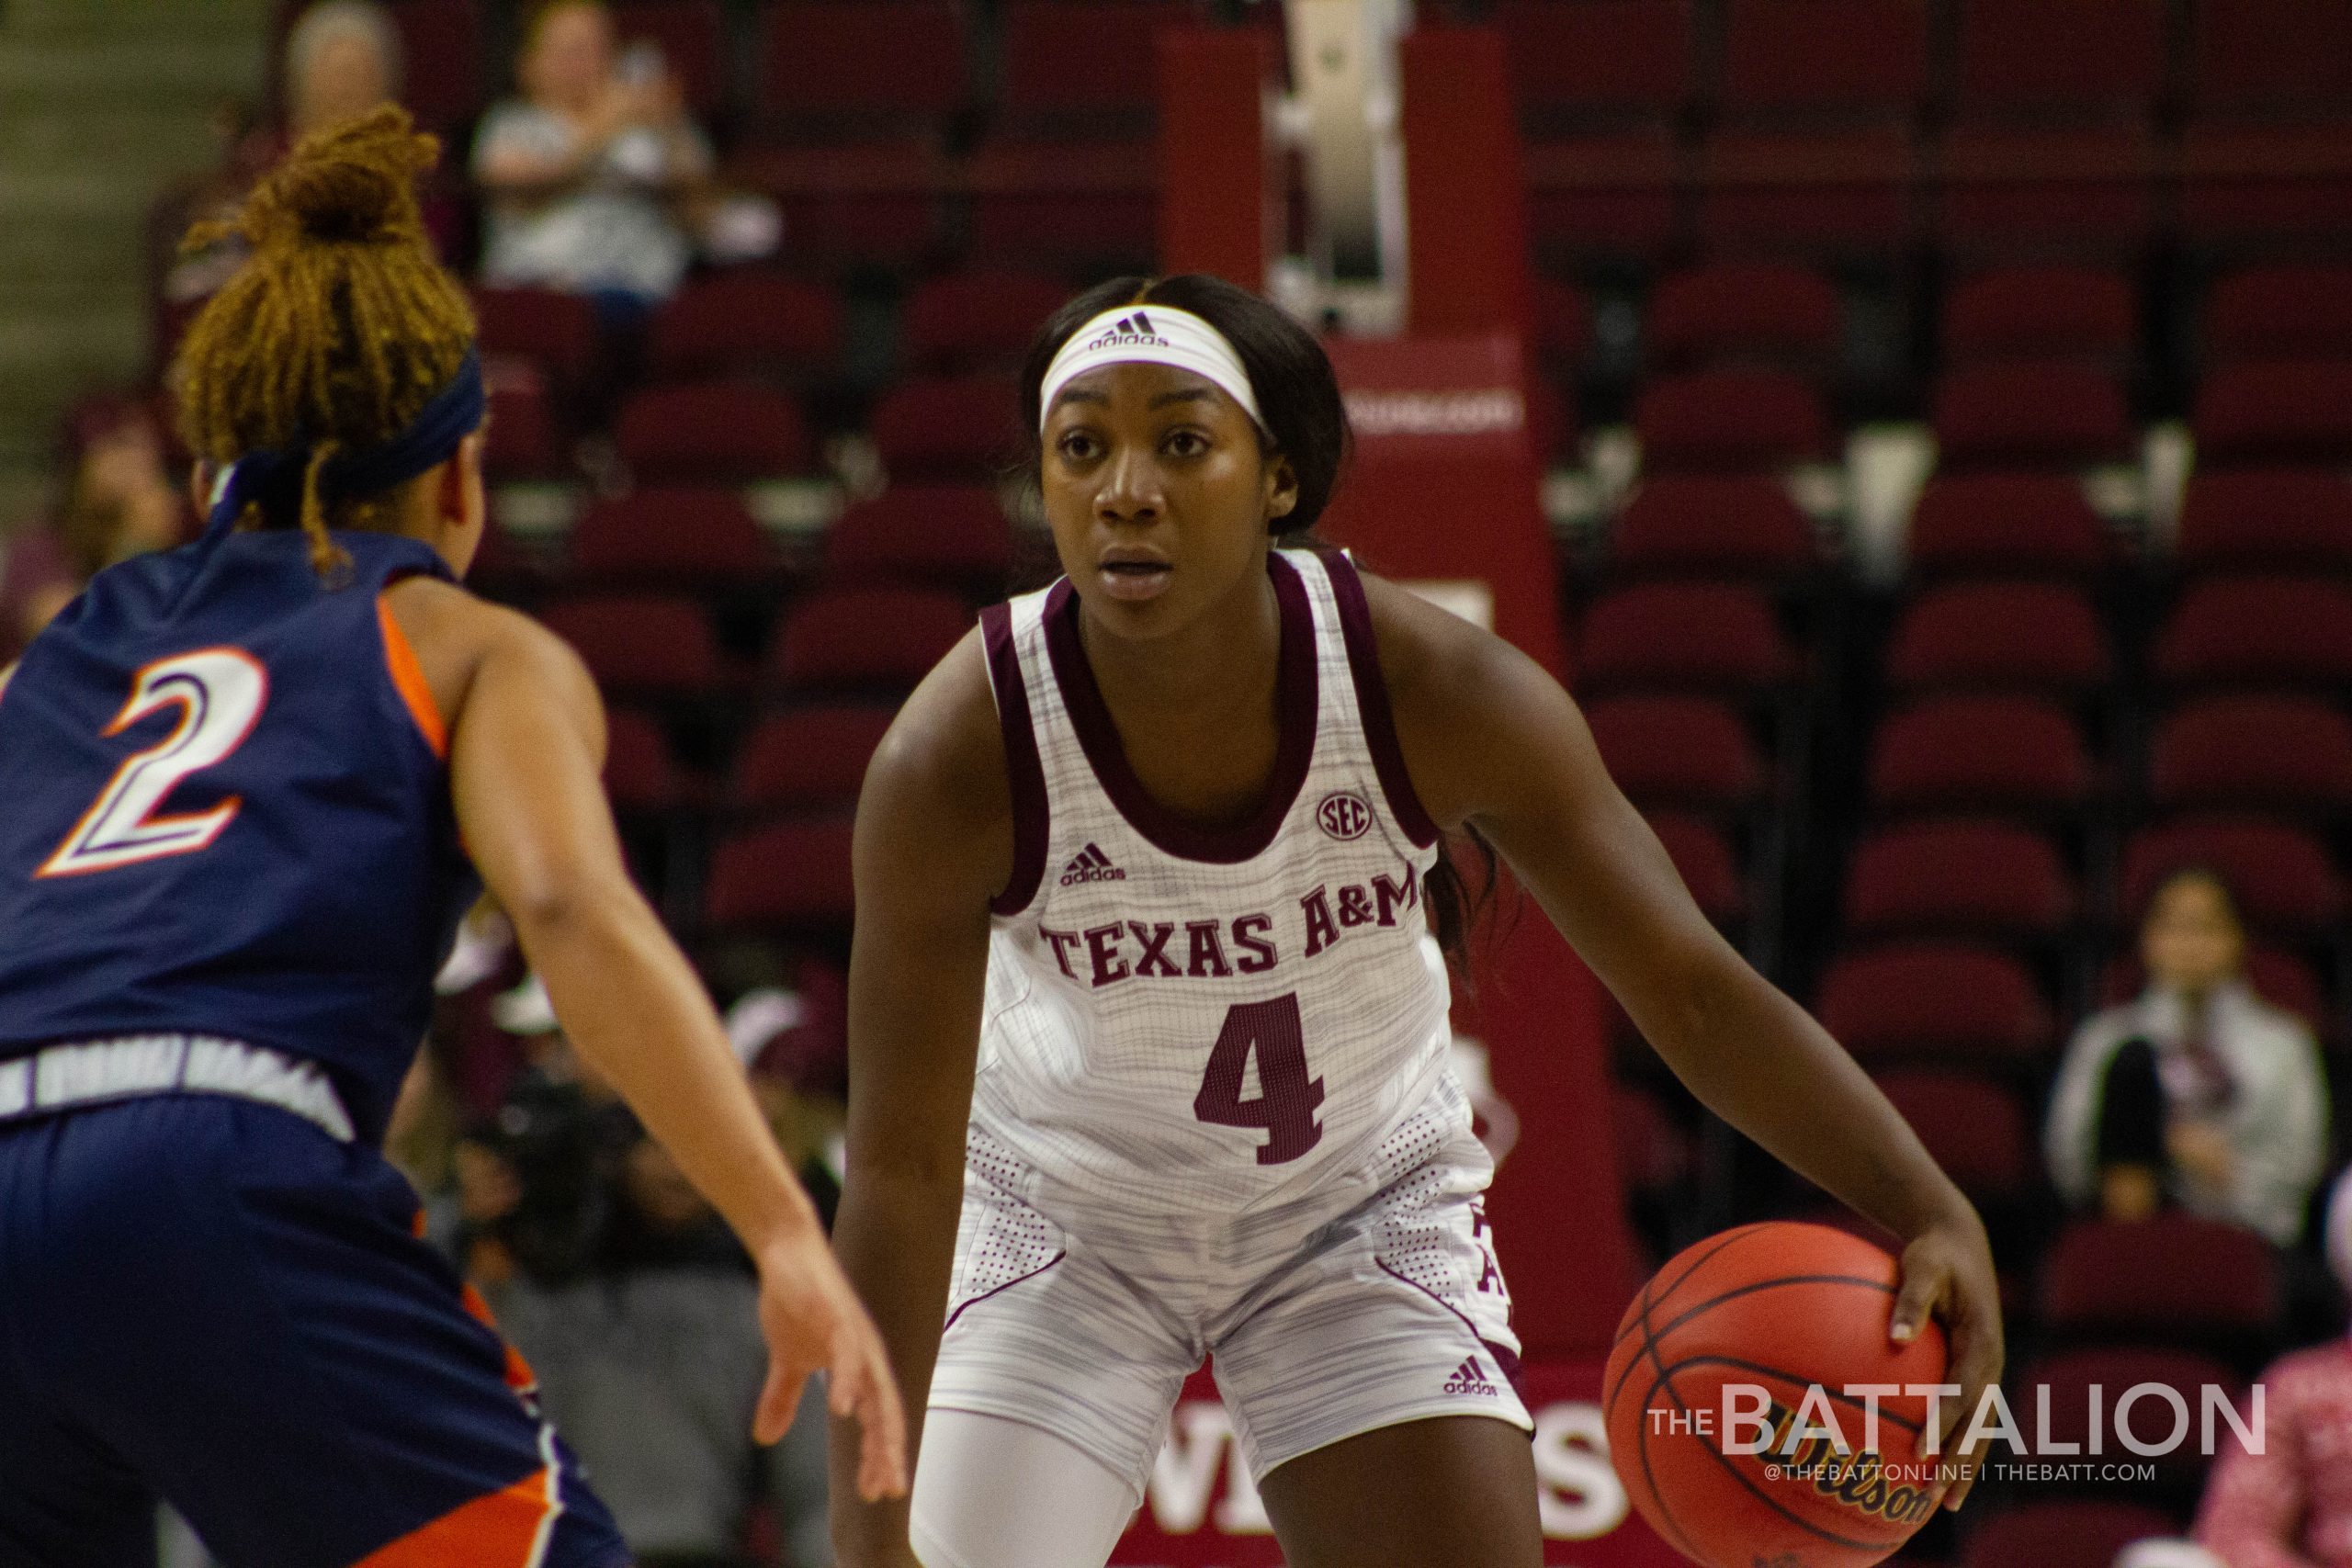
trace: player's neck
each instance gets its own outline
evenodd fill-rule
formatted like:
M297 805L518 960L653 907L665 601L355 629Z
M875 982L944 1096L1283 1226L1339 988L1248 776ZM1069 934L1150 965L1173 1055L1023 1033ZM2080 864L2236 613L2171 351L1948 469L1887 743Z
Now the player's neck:
M1211 716L1235 711L1253 712L1261 707L1275 681L1280 657L1283 617L1272 581L1263 571L1248 575L1230 594L1177 632L1147 640L1122 637L1103 628L1080 609L1080 641L1098 689L1114 716L1140 712L1157 716Z

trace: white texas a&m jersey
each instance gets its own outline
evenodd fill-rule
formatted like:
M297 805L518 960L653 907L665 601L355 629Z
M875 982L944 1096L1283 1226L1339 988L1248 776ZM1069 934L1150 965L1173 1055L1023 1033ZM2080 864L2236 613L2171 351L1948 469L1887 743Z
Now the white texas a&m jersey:
M1080 644L1077 599L1066 581L990 609L982 619L1015 808L1014 874L995 905L971 1142L976 1173L1019 1183L1023 1198L1065 1228L1085 1234L1088 1216L1156 1216L1188 1233L1251 1213L1319 1209L1318 1188L1343 1205L1378 1145L1442 1091L1450 1041L1447 973L1424 916L1424 880L1437 858L1437 830L1413 795L1398 750L1361 584L1351 562L1338 555L1278 550L1268 564L1281 610L1280 749L1257 816L1232 829L1205 829L1160 809L1136 780Z

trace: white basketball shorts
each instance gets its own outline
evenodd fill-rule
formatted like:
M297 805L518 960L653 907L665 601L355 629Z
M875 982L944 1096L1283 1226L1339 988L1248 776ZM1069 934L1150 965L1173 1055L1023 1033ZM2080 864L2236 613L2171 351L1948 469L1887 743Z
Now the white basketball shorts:
M1270 1251L1261 1226L1202 1229L1173 1215L1156 1230L1132 1217L1091 1235L1056 1224L1019 1196L1029 1174L1000 1142L974 1129L950 1312L929 1394L929 1406L1011 1418L1060 1436L1126 1479L1138 1505L1184 1379L1208 1357L1235 1426L1238 1451L1257 1479L1290 1459L1364 1432L1421 1417L1487 1415L1532 1430L1532 1422L1513 1385L1520 1348L1480 1201L1493 1168L1452 1082L1382 1144L1383 1180L1365 1200Z

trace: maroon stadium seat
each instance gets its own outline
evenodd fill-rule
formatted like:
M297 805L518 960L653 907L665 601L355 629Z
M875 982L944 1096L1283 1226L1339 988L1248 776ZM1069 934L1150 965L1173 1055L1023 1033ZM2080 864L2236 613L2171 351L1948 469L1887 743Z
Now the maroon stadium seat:
M1778 480L1765 477L1664 475L1643 481L1622 512L1610 536L1610 561L1619 572L1697 574L1721 578L1768 579L1799 574L1817 562L1812 525Z
M592 502L572 531L568 546L575 574L583 581L636 586L651 584L691 590L720 590L756 584L776 571L776 555L737 491L718 487L656 488Z
M1023 132L1063 130L1148 134L1158 98L1156 36L1163 29L1189 21L1188 7L1172 0L1010 0L1001 8L1002 88L997 110Z
M660 47L666 68L679 84L689 113L701 119L725 113L730 97L726 19L718 0L627 0L612 6L616 35L625 45L642 39Z
M1526 383L1526 426L1531 446L1540 460L1549 463L1571 461L1581 438L1573 400L1567 389L1549 376L1541 373L1529 377Z
M1956 105L1962 117L2145 114L2164 85L2166 18L2162 0L1960 0Z
M1846 889L1845 918L1848 929L1858 933L1962 933L2009 938L2047 938L2058 934L2075 916L2075 891L2052 843L2041 834L2009 823L1941 818L1878 829L1865 835L1855 849Z
M1549 0L1500 0L1494 16L1505 37L1513 93L1521 115L1539 131L1548 125L1593 126L1646 118L1668 122L1685 108L1693 92L1690 7L1681 0L1591 0L1567 6Z
M1759 262L1720 262L1672 273L1657 286L1647 302L1644 337L1654 365L1677 366L1726 359L1768 359L1822 368L1834 360L1839 347L1840 307L1835 286L1824 276L1793 265Z
M697 793L675 761L661 728L647 715L624 707L609 711L604 779L606 791L616 809L627 812L654 813L670 810L691 802Z
M2044 1256L2038 1294L2039 1319L2045 1327L2064 1332L2100 1331L2116 1335L2161 1339L2218 1329L2267 1332L2282 1305L2281 1283L2272 1248L2259 1234L2232 1224L2170 1211L2136 1223L2078 1219L2060 1233Z
M2310 833L2278 821L2251 817L2218 816L2186 818L2135 832L2124 847L2120 886L2120 911L2126 920L2136 924L2156 887L2172 873L2191 866L2211 868L2226 878L2249 922L2263 931L2297 937L2328 931L2346 913L2346 892L2324 846Z
M1792 374L1758 367L1731 367L1654 379L1639 393L1634 416L1645 471L1755 471L1832 457L1832 428L1819 396L1804 381Z
M528 360L492 358L483 363L487 413L485 470L492 479L557 478L568 471L571 438L557 411L544 374Z
M1537 358L1546 366L1569 367L1581 361L1590 347L1592 333L1592 306L1589 296L1573 283L1552 276L1537 276L1530 281L1531 344Z
M2059 812L2082 807L2092 792L2094 774L2079 729L2064 710L2052 703L2030 698L1963 695L1930 700L1884 719L1873 739L1868 771L1870 800L1877 810L1996 807Z
M1721 704L1703 698L1680 696L1631 696L1599 700L1589 705L1586 715L1604 762L1618 785L1637 801L1734 809L1754 801L1762 790L1768 773L1739 716Z
M2199 113L2291 114L2315 109L2338 111L2352 95L2352 11L2335 0L2200 0L2192 9L2190 75L2193 103Z
M1782 637L1769 602L1757 591L1719 583L1657 582L1632 586L1606 594L1589 609L1584 623L1577 669L1592 687L1672 687L1752 692L1777 685L1795 676L1797 665Z
M936 131L968 98L968 12L954 0L781 0L762 7L760 107L765 118L788 125L850 123L859 129L918 127Z
M480 349L484 357L527 359L567 389L577 389L594 375L601 351L600 331L593 303L583 295L552 289L484 287L472 291Z
M1695 903L1710 919L1724 924L1739 919L1746 913L1747 899L1736 856L1721 831L1702 818L1685 811L1667 809L1645 812L1647 820Z
M1915 942L1849 952L1833 960L1820 984L1816 1013L1827 1030L1859 1057L1878 1058L1921 1056L1993 1061L2030 1057L2050 1044L2053 1026L2050 1012L2021 963L2003 953L1965 944Z
M2352 265L2278 264L2242 269L2217 281L2207 299L2203 346L2209 358L2290 357L2321 354L2352 357Z
M917 286L906 301L901 321L902 353L909 365L927 373L962 372L978 369L1003 372L1015 368L1038 330L1073 294L1064 282L1049 276L1016 271L966 271L931 278Z
M2286 949L2256 943L2248 948L2244 976L2253 990L2267 1003L2300 1016L2323 1039L2334 1032L2333 1013L2327 1003L2326 990L2308 959ZM2139 996L2145 987L2145 974L2135 955L2121 954L2106 967L2100 981L2100 999L2108 1005L2126 1002Z
M2276 569L2343 574L2352 572L2352 484L2342 474L2324 468L2256 469L2196 473L2187 487L2176 545L2176 560L2183 570Z
M2340 813L2352 808L2352 721L2331 704L2290 695L2252 695L2211 698L2186 705L2158 725L2151 746L2149 777L2151 802L2160 807L2216 807Z
M1872 113L1906 118L1917 112L1928 86L1928 7L1918 0L1732 0L1727 14L1722 107L1728 115L1847 117Z
M1150 140L1080 141L1007 135L983 142L962 167L960 188L970 204L967 254L976 265L993 266L1046 265L1097 275L1109 271L1148 272L1158 246L1159 173Z
M1000 597L1012 564L1014 542L1011 525L990 491L976 486L894 485L878 496L852 505L827 530L824 558L829 578L836 582L853 577L942 579Z
M1877 1085L1918 1135L1937 1162L1962 1190L1980 1201L2015 1199L2031 1192L2041 1172L2039 1153L2026 1111L2013 1089L1978 1076L1930 1069L1899 1069L1877 1076Z
M817 591L791 605L769 660L769 676L774 682L788 689L854 688L909 691L953 648L973 624L973 615L958 596L933 590L879 586Z
M1942 467L2013 468L2131 462L2137 457L2135 434L2117 379L2098 367L2073 360L1984 363L1949 372L1938 385L1934 399L1933 423Z
M852 819L846 815L808 820L789 820L723 839L713 855L706 901L706 919L713 928L778 927L797 930L836 930L848 926L854 908L851 859Z
M654 314L648 346L649 362L656 375L677 378L711 375L780 373L798 375L831 369L840 358L842 344L842 307L837 293L829 288L766 268L741 268L693 278Z
M724 686L729 673L719 653L711 625L700 605L691 599L649 594L609 594L568 600L547 608L540 618L577 650L601 687L619 692L671 695L700 695Z
M401 41L402 67L400 98L423 128L444 132L457 130L478 114L485 100L483 8L473 0L402 0L388 8Z
M2312 241L2334 245L2352 230L2352 175L2342 156L2352 124L2338 102L2333 120L2300 119L2286 123L2233 118L2194 119L2184 130L2180 144L2180 226L2194 242L2233 248Z
M2123 273L2084 266L2040 265L1989 271L1954 286L1943 306L1941 336L1946 364L1958 365L1988 360L2085 357L2120 363L2132 356L2139 337L2138 308L2132 283Z
M735 764L729 783L729 804L742 812L842 807L855 804L867 764L896 714L890 706L845 705L797 707L765 717L752 733Z
M1934 153L1941 186L1936 224L1948 249L1997 258L2051 251L2132 258L2156 232L2160 184L2169 165L2166 149L2144 121L2056 125L1972 120L1955 124L1944 133Z
M2342 359L2253 359L2219 366L2209 373L2197 396L2192 422L2200 460L2210 464L2352 463L2352 357Z
M2155 644L2152 654L2154 671L2166 681L2302 684L2340 690L2352 681L2352 587L2331 581L2281 575L2213 577L2194 582L2182 593Z
M2137 1504L2088 1500L2049 1500L2020 1503L1977 1520L1969 1532L1957 1568L2110 1568L2122 1549L2137 1540L2177 1537L2180 1526L2164 1510Z
M986 483L998 479L1019 459L1026 440L1018 425L1016 392L1010 378L988 374L950 378L919 378L892 388L878 400L870 418L870 434L887 471L894 480L921 479Z
M1886 665L1888 680L1896 689L1914 690L1934 686L2007 687L2060 693L2086 693L2108 681L2111 666L2107 639L2093 606L2082 594L2065 587L2047 583L1966 582L1933 589L1919 595L1905 610L1896 626Z
M785 393L753 381L717 380L658 385L632 394L621 408L616 429L618 451L639 483L711 483L781 477L807 471L813 457L812 446L797 404Z
M1817 254L1885 250L1912 237L1919 168L1912 126L1927 85L1927 7L1913 0L1736 0L1726 18L1721 127L1700 145L1698 228L1703 242L1715 246L1795 248Z
M2111 535L2074 478L2055 474L1987 472L1938 477L1927 484L1913 515L1908 542L1909 563L1915 574L1928 578L1963 575L2086 578L2115 563L2117 552Z

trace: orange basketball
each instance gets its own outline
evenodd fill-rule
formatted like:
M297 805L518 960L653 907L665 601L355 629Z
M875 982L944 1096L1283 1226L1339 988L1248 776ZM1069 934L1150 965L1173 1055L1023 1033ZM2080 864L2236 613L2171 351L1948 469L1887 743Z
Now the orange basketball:
M1897 1261L1871 1242L1828 1226L1770 1222L1722 1232L1679 1253L1645 1285L1621 1322L1602 1388L1612 1460L1636 1506L1661 1538L1708 1568L1864 1568L1896 1551L1931 1516L1934 1457L1920 1455L1928 1396L1848 1393L1849 1385L1943 1382L1948 1348L1933 1322L1907 1347L1887 1337L1897 1285ZM1869 1404L1877 1404L1875 1444L1866 1448Z

